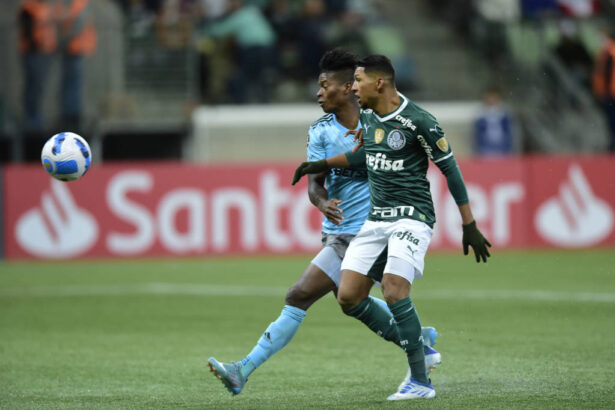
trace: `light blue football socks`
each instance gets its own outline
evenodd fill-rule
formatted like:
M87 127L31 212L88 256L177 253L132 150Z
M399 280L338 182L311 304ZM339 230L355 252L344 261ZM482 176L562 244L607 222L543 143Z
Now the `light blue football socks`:
M295 334L306 315L306 311L293 306L285 305L278 319L270 324L249 354L240 362L242 375L246 378L258 367L271 357L274 354L288 344Z

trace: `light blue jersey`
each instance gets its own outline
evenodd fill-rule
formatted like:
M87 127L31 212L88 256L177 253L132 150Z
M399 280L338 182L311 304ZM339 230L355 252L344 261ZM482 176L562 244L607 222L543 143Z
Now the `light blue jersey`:
M368 215L369 209L369 189L366 170L336 169L331 169L325 179L325 183L329 199L338 199L343 202L338 206L342 209L344 219L338 227L325 218L323 219L322 228L323 233L338 234L356 234L363 224ZM334 114L330 113L325 115L311 125L309 130L308 139L307 155L310 162L324 159L350 151L356 144L351 136L344 137L348 129L339 124Z

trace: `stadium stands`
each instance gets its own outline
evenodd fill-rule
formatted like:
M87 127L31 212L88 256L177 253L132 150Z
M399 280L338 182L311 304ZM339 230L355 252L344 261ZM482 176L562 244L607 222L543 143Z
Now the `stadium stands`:
M429 1L355 1L311 0L304 2L247 0L244 4L258 6L277 35L275 58L265 78L272 103L311 103L315 95L314 67L322 51L340 44L359 54L384 53L394 60L402 91L420 102L469 101L475 105L486 85L496 84L501 88L520 120L523 137L523 152L598 152L605 149L606 131L602 115L589 93L574 83L574 77L552 57L551 50L559 38L557 26L561 17L573 18L578 23L580 36L592 56L599 46L598 30L605 17L613 14L613 5L608 1L601 2L601 8L568 7L566 2L549 2L555 6L546 8L527 1L497 3L443 0ZM84 134L88 135L97 159L132 158L180 158L191 126L191 113L197 105L233 104L233 94L227 87L227 81L237 69L233 39L213 39L206 35L208 27L224 18L224 8L211 6L220 2L99 0L91 3L99 38L98 50L86 63ZM40 139L31 141L22 137L22 72L16 48L15 13L4 13L0 18L0 72L2 78L0 108L0 161L36 159ZM50 132L58 129L58 61L49 66L49 83L43 99L46 125ZM159 142L149 153L141 149L153 134ZM8 8L16 11L20 0L10 0ZM582 126L589 119L594 125L588 130ZM575 138L584 129L584 139Z

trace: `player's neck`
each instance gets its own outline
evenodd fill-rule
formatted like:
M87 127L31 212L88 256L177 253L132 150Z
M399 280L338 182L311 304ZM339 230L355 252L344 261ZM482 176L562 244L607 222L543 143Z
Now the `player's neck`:
M401 104L401 99L395 88L391 88L384 91L382 95L379 99L377 105L373 109L378 115L383 116L392 112L399 108Z
M339 124L346 128L346 129L353 130L357 128L359 120L359 110L357 105L348 104L334 113Z

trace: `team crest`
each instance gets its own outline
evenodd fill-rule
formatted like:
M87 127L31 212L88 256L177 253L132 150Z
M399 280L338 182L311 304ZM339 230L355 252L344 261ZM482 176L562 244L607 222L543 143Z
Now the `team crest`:
M441 151L446 152L447 152L449 148L448 143L445 137L442 137L436 141L436 144Z
M384 138L385 131L382 129L379 128L375 130L374 138L376 144L379 144Z
M399 150L403 148L406 144L406 139L402 132L396 129L396 130L391 131L388 135L387 140L387 144L391 149L395 150Z

